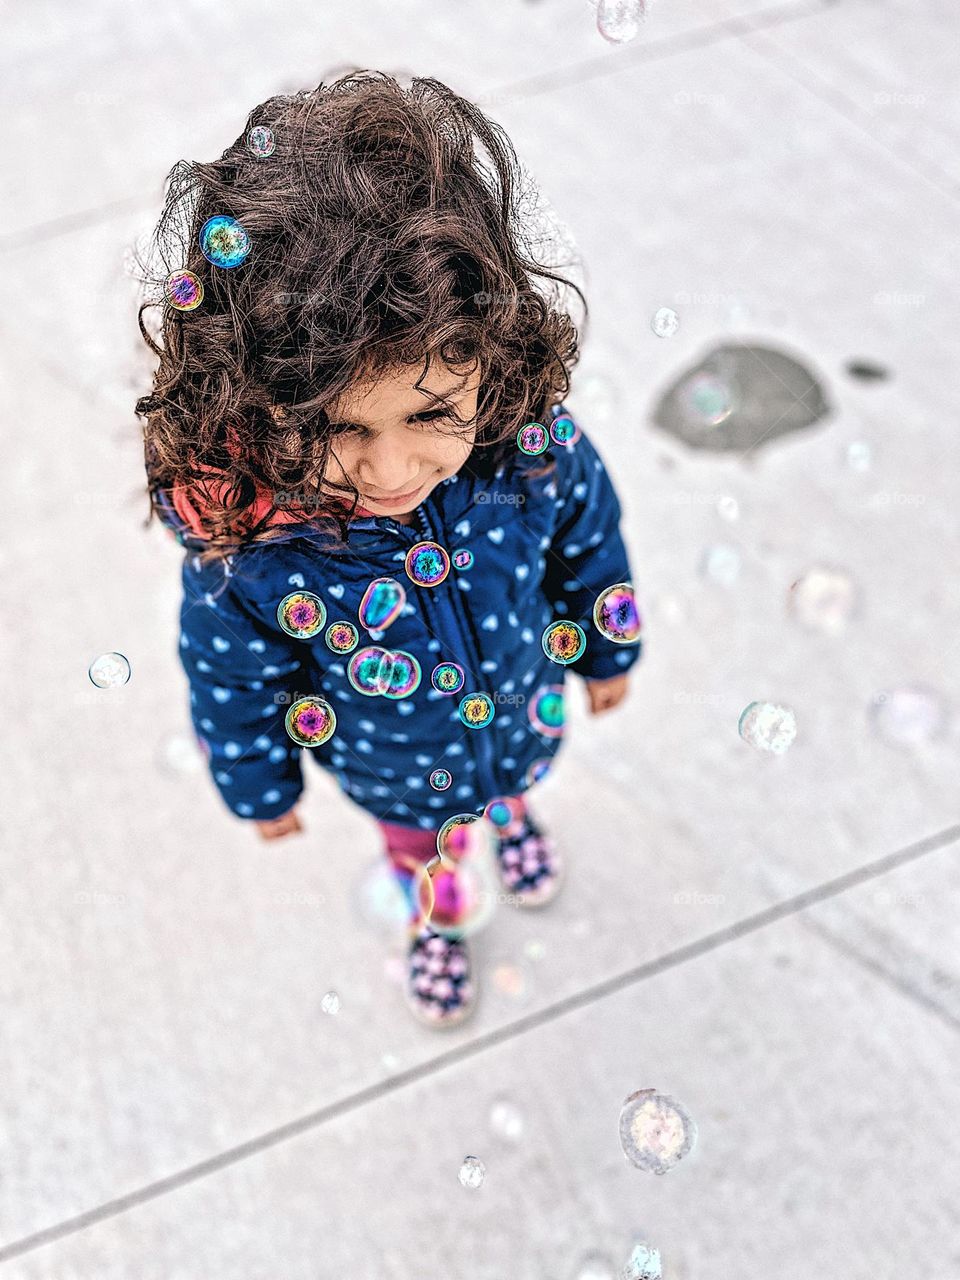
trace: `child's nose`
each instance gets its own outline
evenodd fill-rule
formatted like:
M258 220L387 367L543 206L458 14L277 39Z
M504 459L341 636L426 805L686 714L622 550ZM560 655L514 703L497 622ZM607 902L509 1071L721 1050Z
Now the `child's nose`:
M357 475L361 487L365 486L378 494L405 493L415 488L419 481L420 470L419 463L402 448L381 446L365 455L358 465Z

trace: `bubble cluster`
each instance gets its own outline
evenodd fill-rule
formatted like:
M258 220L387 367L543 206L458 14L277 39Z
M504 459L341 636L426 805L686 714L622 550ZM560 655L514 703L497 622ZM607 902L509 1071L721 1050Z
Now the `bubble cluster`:
M642 622L637 605L633 586L628 583L617 583L603 590L596 599L593 610L593 621L596 628L606 639L619 644L635 643L639 641L642 628Z
M272 129L266 126L256 126L248 132L246 140L249 151L260 159L270 156L274 152L276 145L275 137Z
M338 620L329 625L325 634L325 642L328 648L339 654L346 654L352 652L357 646L359 642L359 631L351 622L344 620Z
M339 1013L341 1006L341 1002L339 994L332 990L325 993L321 1001L321 1008L324 1013L330 1015L335 1015Z
M544 631L542 637L542 648L547 657L552 661L561 665L568 665L578 660L584 653L586 646L586 637L582 628L576 623L568 619L561 619L549 625Z
M564 719L563 686L558 685L541 686L528 703L528 716L533 727L538 733L550 738L559 738L563 735Z
M550 437L557 445L574 445L580 437L581 433L578 426L569 415L560 415L553 420L550 427Z
M466 571L473 567L475 560L473 552L466 548L460 548L453 552L452 560L455 568L462 571Z
M809 569L791 585L788 597L788 608L794 619L807 629L820 631L830 635L840 635L858 611L859 593L851 576L841 569L820 566Z
M188 312L197 308L203 300L204 292L202 281L190 270L180 270L171 273L166 279L164 288L167 300L170 306L179 311Z
M527 456L536 456L543 453L547 449L549 442L548 432L543 425L537 422L531 422L520 428L517 437L518 449Z
M750 745L758 749L780 754L787 750L796 737L797 727L795 714L790 708L757 701L748 705L739 717L738 730L741 738Z
M488 726L495 717L495 706L491 697L483 692L476 692L465 696L460 702L458 710L460 721L469 728L483 728Z
M97 688L105 689L122 687L129 681L131 674L131 669L129 661L123 654L116 652L110 652L99 655L88 667L88 677Z
M384 630L399 618L406 602L406 593L402 584L388 577L374 579L367 587L359 605L358 616L361 623L367 630Z
M318 695L310 695L298 699L291 704L285 716L285 727L289 736L297 745L310 748L323 745L332 737L336 729L336 715L330 703Z
M402 699L415 692L421 682L421 668L417 659L407 651L397 650L389 654L392 659L388 679L380 691L386 697L392 699Z
M431 681L435 689L444 694L455 694L461 690L465 682L465 673L463 668L458 664L450 662L444 662L436 666L431 675Z
M277 618L281 627L287 634L299 639L309 639L317 635L325 625L327 614L326 607L320 597L310 591L297 591L289 594L280 601L277 610Z
M251 247L251 241L249 235L234 217L217 215L206 220L199 233L199 244L204 257L214 265L226 269L233 268L241 264L249 254Z
M476 1156L466 1156L460 1168L458 1178L462 1186L469 1189L477 1189L482 1185L485 1174L485 1166Z
M541 757L531 763L526 772L525 778L526 784L529 787L542 780L546 776L550 769L552 762L549 758Z
M919 685L903 686L878 694L874 699L870 708L870 720L873 730L881 737L889 742L909 746L916 746L941 735L947 722L947 712L940 695L933 688Z
M693 1149L697 1134L696 1125L683 1106L675 1098L652 1089L642 1089L628 1096L621 1109L619 1123L620 1142L625 1157L637 1168L656 1174L663 1174L673 1167Z
M405 570L409 578L416 584L423 587L434 587L446 580L450 567L450 557L446 550L436 542L422 541L410 548L405 559Z
M378 646L368 646L357 650L351 655L347 668L347 678L352 688L366 696L376 696L382 694L383 690L390 687L393 662L392 655L386 650Z
M432 771L429 777L429 784L434 790L441 791L447 790L452 784L453 780L453 776L450 771L444 768L439 768Z
M679 317L675 311L667 307L662 307L655 312L651 321L651 328L658 337L667 338L674 336L679 328Z
M488 802L483 811L484 815L492 824L496 828L498 836L509 838L518 834L524 827L524 806L518 797L506 797L500 796L492 799Z

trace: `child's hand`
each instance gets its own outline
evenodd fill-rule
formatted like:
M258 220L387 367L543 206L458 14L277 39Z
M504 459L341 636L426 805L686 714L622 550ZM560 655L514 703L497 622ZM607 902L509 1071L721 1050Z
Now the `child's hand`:
M255 824L262 839L267 840L275 839L292 833L304 830L295 809L277 818L268 820L257 820Z
M587 680L586 684L591 714L596 714L616 707L626 695L628 686L628 673L603 680Z

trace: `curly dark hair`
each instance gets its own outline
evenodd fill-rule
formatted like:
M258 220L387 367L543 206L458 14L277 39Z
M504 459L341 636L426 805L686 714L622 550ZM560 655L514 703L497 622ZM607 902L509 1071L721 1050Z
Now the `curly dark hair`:
M572 287L588 314L580 287L539 261L524 204L531 189L506 133L474 105L434 78L413 78L408 90L384 72L356 70L314 90L272 97L251 111L242 135L215 162L179 162L168 174L165 204L153 238L153 257L140 279L153 288L138 310L139 332L158 360L151 394L138 398L152 520L162 492L216 475L218 491L204 513L205 556L219 557L273 536L272 520L292 492L305 521L324 522L342 543L360 495L351 485L352 503L339 502L320 489L333 437L325 408L356 381L399 366L439 359L457 371L481 363L475 446L465 466L486 477L517 451L517 431L567 396L571 371L579 359L578 330L563 302L563 288ZM218 214L238 219L253 248L239 267L212 266L200 250L199 233L206 220ZM205 293L196 310L175 309L166 293L167 274L185 269L197 275ZM276 149L259 157L248 143L250 129L271 129ZM265 491L274 506L255 522L251 508ZM533 287L533 274L562 286L544 293ZM149 333L143 313L160 307L160 320ZM490 166L477 154L476 141L486 150ZM539 457L537 475L552 468Z

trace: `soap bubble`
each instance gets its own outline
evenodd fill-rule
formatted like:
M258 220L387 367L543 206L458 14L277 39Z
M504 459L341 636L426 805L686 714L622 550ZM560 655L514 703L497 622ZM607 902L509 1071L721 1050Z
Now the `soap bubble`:
M429 779L430 786L437 791L445 791L452 785L453 777L449 770L442 768L438 768L431 772Z
M97 656L88 668L88 674L91 681L95 686L102 689L117 688L121 687L128 682L131 676L131 669L129 661L123 654L116 652L108 652Z
M357 650L351 655L347 668L347 677L350 684L356 691L366 696L375 696L381 694L390 687L393 665L393 657L388 651L379 646L368 646Z
M540 941L536 939L529 939L524 946L524 953L527 958L537 962L542 959L546 952L544 944Z
M531 763L526 772L525 779L527 787L531 787L536 783L542 780L548 773L552 764L552 759L545 757L541 757Z
M712 427L722 424L732 413L734 406L734 396L731 388L725 380L712 372L701 370L688 379L680 390L681 401L688 417L701 424Z
M517 443L521 452L529 456L535 456L541 454L547 449L549 442L549 436L543 425L537 422L530 422L521 428L517 436Z
M485 1166L476 1156L466 1156L461 1166L458 1175L461 1185L469 1189L476 1189L480 1187L484 1179L485 1173Z
M741 738L755 748L781 754L787 750L796 737L797 727L795 714L790 708L757 701L747 705L739 719L738 728Z
M374 579L367 587L359 605L358 616L361 623L367 630L386 630L400 615L406 602L406 594L402 585L395 580L387 577Z
M167 736L160 745L157 755L157 762L164 772L175 775L184 775L198 772L203 769L205 761L208 756L197 736L188 732L177 732Z
M325 624L327 614L326 607L320 597L310 591L296 591L285 596L280 602L277 608L277 618L281 627L287 634L299 639L309 639L317 635Z
M476 836L478 831L468 830L481 821L480 814L462 813L449 818L442 824L437 833L437 848L439 856L455 862L465 856L471 847L471 842Z
M249 254L251 247L251 241L249 235L234 217L218 215L210 218L204 223L199 234L199 244L204 257L214 265L226 269L233 268L241 264Z
M434 587L446 580L450 567L450 557L443 547L433 541L421 541L410 548L405 559L405 569L408 576L417 585L425 587Z
M908 746L919 745L942 734L947 719L946 710L940 695L932 688L918 684L899 687L877 695L870 708L870 720L874 731L887 741Z
M356 627L348 621L340 620L329 625L325 634L325 643L334 653L345 654L352 652L356 647L359 641L359 633Z
M170 274L165 281L165 292L169 305L179 311L188 312L197 308L203 300L204 291L202 282L195 274L187 270L179 270Z
M548 659L560 665L568 665L578 660L584 653L586 646L586 636L579 624L567 619L562 619L550 624L544 631L542 637L542 648Z
M651 325L653 331L658 337L667 338L674 336L679 328L679 316L670 308L664 307L657 310L652 318Z
M458 664L450 662L444 662L435 667L431 675L431 681L435 689L444 694L455 694L463 687L465 680L465 673L463 668Z
M339 1013L341 1006L341 1002L339 994L332 990L325 993L321 1001L321 1008L323 1012L329 1015L335 1015Z
M859 608L859 594L853 579L843 570L819 565L808 570L791 585L788 597L788 607L793 617L805 628L824 632L831 635L840 635Z
M564 722L563 686L557 684L538 688L528 705L528 716L535 730L546 737L557 738L562 737Z
M489 1116L489 1124L491 1129L496 1136L510 1143L518 1143L522 1139L524 1125L523 1116L519 1108L510 1099L501 1097L493 1100L490 1107Z
M847 463L851 469L863 472L869 469L872 461L872 450L870 444L864 441L857 441L848 443L845 454Z
M606 638L615 643L624 644L637 643L640 638L642 623L636 602L633 586L628 583L618 583L604 589L595 600L593 611L593 622L598 631Z
M492 981L498 991L513 998L519 998L524 994L525 986L524 973L516 966L508 964L502 964L494 968L492 975Z
M276 144L273 132L268 126L256 126L248 132L246 141L249 151L259 158L266 158L274 152Z
M634 1247L627 1262L621 1272L622 1280L662 1280L662 1264L659 1250L651 1247L646 1242L638 1241Z
M488 726L492 721L495 715L495 706L491 697L483 692L475 692L461 699L458 710L459 717L462 723L468 727L475 728L483 728Z
M741 566L741 557L738 549L728 544L717 544L710 547L704 552L701 562L700 570L703 576L725 587L733 586L739 577Z
M696 1125L683 1106L675 1098L652 1089L642 1089L628 1096L622 1106L619 1122L620 1143L625 1157L637 1168L657 1174L663 1174L673 1167L693 1149L697 1135Z
M550 426L550 437L557 445L574 445L580 437L581 433L578 426L569 415L561 415L554 418Z
M455 568L462 571L466 571L472 568L475 560L473 552L466 548L460 548L453 552L452 560Z
M627 42L638 34L641 22L645 14L644 0L599 0L597 7L597 31L610 43L619 44Z
M736 498L729 495L724 495L719 498L716 505L717 514L729 522L733 522L737 520L739 516L739 504Z
M331 704L317 694L297 699L292 703L285 716L285 728L291 739L298 745L304 747L315 747L323 745L332 737L336 729L336 716Z
M385 933L391 933L410 922L410 908L400 880L389 862L381 855L366 868L354 889L354 905L363 922L371 929Z
M492 916L500 887L494 852L495 840L490 826L477 815L468 813L454 816L443 824L437 834L438 853L425 865L432 899L424 916L434 930L452 938L460 938L481 928Z
M421 682L421 668L417 659L406 651L396 650L389 655L392 659L387 682L379 691L387 698L397 700L407 697L417 689Z
M492 799L488 802L483 811L485 817L493 824L499 837L511 837L516 835L524 828L524 806L519 798L510 796L499 796Z

